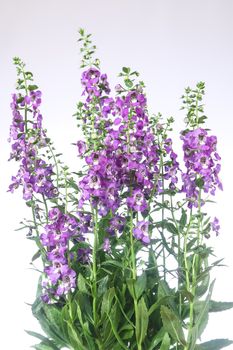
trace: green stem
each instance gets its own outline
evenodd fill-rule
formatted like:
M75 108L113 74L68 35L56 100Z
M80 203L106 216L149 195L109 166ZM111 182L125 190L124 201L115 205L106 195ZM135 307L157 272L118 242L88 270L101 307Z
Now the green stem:
M162 143L161 141L160 147L161 151L160 166L161 173L162 179L162 223L164 223L165 216L164 199L165 198L164 193L165 188L164 185L164 169L163 165L164 161L163 154ZM164 279L166 282L166 257L164 243L162 248L163 264L163 269ZM164 237L164 224L162 224L162 237Z
M136 258L134 248L133 225L133 211L132 209L128 210L128 214L130 218L130 228L129 226L130 232L130 258L131 262L132 276L134 283L135 283L137 279L137 275ZM130 130L131 112L129 115L129 119L126 132L127 134L127 152L130 153ZM137 299L134 290L133 296L135 315L136 324L139 317L139 313ZM136 340L137 342L137 350L142 350L142 346L141 341ZM132 182L130 178L130 183L129 187L130 197L132 194ZM137 215L137 219L138 221L138 217Z
M199 267L199 257L198 253L194 255L192 265L192 286L193 287L189 286L189 290L192 294L194 299L195 299L197 279ZM188 333L187 340L187 344L184 350L188 350L189 349L189 345L192 337L192 329L194 325L194 301L190 301L189 322ZM199 247L201 238L201 224L202 220L201 217L201 189L199 190L198 199L198 217L197 238L197 242L196 247Z
M135 281L137 277L136 266L136 260L134 248L133 228L133 212L131 208L130 213L130 246L131 256L131 260L132 276Z
M94 226L94 242L92 256L93 254L93 312L94 326L97 331L97 259L98 239L98 215L96 207L95 210L92 205L91 203L92 218L93 216Z
M52 148L50 144L51 143L48 143L48 147L52 156L52 158L53 158L56 170L56 176L57 190L59 187L59 170L57 160L55 156Z
M67 214L68 208L68 193L67 178L67 173L65 168L64 172L65 186L65 214Z
M47 225L48 223L48 207L46 199L44 194L42 194L43 201L45 206L46 221Z
M180 228L175 217L173 203L173 198L171 194L170 198L171 204L171 212L173 220L174 223L177 231L178 237L178 284L179 302L179 315L181 315L182 309L182 304L181 285L181 270L182 266L181 251L181 237Z
M35 211L35 202L33 198L32 200L32 211L33 221L36 233L36 243L41 253L42 259L43 264L44 264L46 257L46 253L45 249L41 243L40 239L40 235L37 222L36 220Z
M27 121L28 123L27 116L27 106L25 103L24 109L24 113L25 129L25 133L26 135L28 130L27 125ZM27 82L26 75L24 70L21 66L21 70L23 75L25 90L27 96L28 95L28 91Z

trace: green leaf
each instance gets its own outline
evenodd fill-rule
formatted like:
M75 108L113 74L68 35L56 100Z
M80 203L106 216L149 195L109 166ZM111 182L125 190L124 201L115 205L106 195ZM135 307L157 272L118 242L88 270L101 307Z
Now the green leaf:
M123 268L123 266L120 262L113 260L107 260L101 264L105 266L106 265L111 265L121 268Z
M39 89L38 88L38 86L36 85L28 85L28 90L31 91Z
M211 300L210 299L209 312L219 312L227 310L233 308L233 302L219 302Z
M79 336L78 331L74 330L73 325L69 322L68 321L68 326L69 336L72 343L72 346L75 348L77 348L78 345L78 349L83 350L87 350L87 348L83 345L82 338Z
M33 262L38 259L41 255L41 251L39 249L33 256L31 260L31 262Z
M161 316L164 328L170 335L173 339L177 341L183 345L186 345L186 343L183 330L181 321L172 310L167 307L163 305L161 307Z
M75 295L75 296L74 300L78 300L78 302L82 312L90 322L94 322L93 321L92 307L90 299L88 294L84 293L83 293L80 291L78 291Z
M148 312L149 317L153 312L159 308L159 306L160 306L164 304L168 304L168 302L170 298L174 298L174 296L165 296L163 297L157 301L152 305L151 306Z
M32 331L30 331L26 330L25 332L31 336L35 337L41 340L42 341L41 343L34 346L34 347L37 346L37 347L40 346L44 346L46 345L50 347L50 349L57 350L59 350L59 348L55 345L53 341L50 340L44 336L36 332Z
M153 338L151 342L150 347L149 346L148 350L154 350L157 345L162 342L163 338L165 334L165 331L163 326L159 331Z
M195 184L196 182L196 186L200 188L201 189L202 189L204 185L204 181L201 177L197 179L196 178Z
M107 288L108 280L109 280L109 276L108 275L104 277L100 280L98 288L98 296L100 296L106 292Z
M123 67L122 70L124 73L129 74L130 72L130 68L128 67Z
M111 307L112 303L115 293L115 288L113 287L109 289L108 289L103 296L101 308L101 317L103 318L105 314L109 314L110 312Z
M215 279L210 285L208 294L203 306L199 313L196 317L196 319L194 327L192 329L192 339L191 343L190 350L194 350L195 348L196 342L199 337L200 337L206 326L208 321L209 303L213 290ZM194 302L194 306L195 308L195 304Z
M147 278L145 272L143 272L137 279L134 285L135 294L138 301L139 297L140 298L146 287L147 282Z
M210 276L209 273L205 273L207 274L203 275L202 281L199 285L199 282L198 285L196 289L196 294L198 297L202 296L207 292L209 285L210 280Z
M178 233L178 231L175 225L169 222L166 222L165 224L165 228L168 229L166 230L173 234L177 235Z
M118 325L119 319L118 321L116 305L114 305L114 307L108 315L109 321L110 321L112 330L114 335L118 342L121 346L123 349L128 350L128 348L122 340L120 335L119 334L118 329Z
M159 300L165 297L169 297L167 299L168 302L167 303L172 310L173 310L174 314L178 317L179 315L176 304L173 298L173 295L175 298L175 293L173 289L171 289L166 281L162 280L159 282L158 295L158 300Z
M133 299L135 297L134 284L135 283L134 279L128 278L127 277L126 282L127 286L130 293Z
M232 344L233 344L233 341L226 339L213 339L215 340L208 341L198 345L195 348L195 350L219 350Z
M168 334L169 333L165 333L165 335L164 335L162 343L160 347L160 350L169 350L170 348L170 338Z
M186 211L182 208L182 214L179 222L180 226L180 230L182 231L186 225L187 221L187 215Z
M141 345L146 336L149 320L148 312L147 307L145 303L143 296L139 301L137 306L136 319L136 338L138 343Z
M122 339L132 339L132 338L134 334L134 329L130 324L126 324L120 329L119 333Z
M124 81L126 86L129 88L132 88L133 86L133 82L129 79L125 79Z
M86 286L86 281L82 274L80 272L78 275L78 288L81 292L86 293L88 293L88 290Z
M37 344L33 346L34 349L39 350L58 350L61 349L55 346L51 346L44 342L39 343L41 344Z
M227 310L233 308L233 302L218 302L211 300L210 299L209 306L209 312L219 312ZM204 306L205 301L199 301L195 303L195 310L196 312L200 312Z

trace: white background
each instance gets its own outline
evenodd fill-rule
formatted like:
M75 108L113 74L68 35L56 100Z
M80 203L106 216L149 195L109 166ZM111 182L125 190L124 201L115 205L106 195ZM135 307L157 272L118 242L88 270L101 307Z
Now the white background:
M75 120L72 116L81 92L80 85L79 53L77 29L83 27L92 34L99 49L98 55L102 62L102 71L107 73L113 87L116 82L116 77L122 66L129 66L139 71L146 84L150 111L156 113L160 111L166 116L173 115L176 119L176 131L183 129L183 112L179 110L181 103L180 98L184 87L195 84L199 80L206 81L206 112L209 118L208 125L217 136L219 141L218 148L222 158L222 178L225 191L217 196L217 203L210 208L210 212L221 219L221 235L217 238L213 237L210 242L214 247L217 257L225 257L225 263L230 267L218 269L213 276L218 277L213 297L217 300L233 301L232 216L232 168L233 62L233 1L229 0L143 0L110 0L86 1L74 0L6 1L1 0L0 5L0 118L1 122L0 153L1 178L0 182L1 200L1 232L0 257L1 261L0 310L1 329L0 348L5 350L28 350L35 340L24 333L24 329L39 330L37 323L31 315L30 309L25 303L33 303L38 275L29 268L30 259L35 250L33 245L25 239L25 233L14 231L21 219L27 215L27 211L19 193L12 195L6 192L12 174L16 173L16 167L7 162L10 147L7 141L11 115L9 105L16 78L15 69L12 63L12 57L19 56L28 63L28 69L33 71L36 81L43 93L43 103L42 108L44 123L58 150L64 153L63 159L75 170L78 166L76 151L70 144L79 138ZM228 311L211 317L203 341L219 337L233 338L232 322L233 318L233 311Z

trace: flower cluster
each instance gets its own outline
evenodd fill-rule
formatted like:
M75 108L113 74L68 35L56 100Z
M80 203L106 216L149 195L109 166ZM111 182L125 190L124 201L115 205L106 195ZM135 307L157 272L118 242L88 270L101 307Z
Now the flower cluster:
M163 177L164 179L169 181L169 187L171 190L175 190L178 182L178 178L177 175L179 168L179 164L177 160L177 154L173 151L172 144L172 139L168 138L164 140L164 147L165 153L168 158L168 160L164 160L164 170Z
M89 137L94 138L98 138L98 136L102 135L108 125L107 117L112 111L114 104L113 99L108 96L110 92L109 84L107 78L107 74L102 74L97 68L92 67L82 73L81 83L84 88L82 95L87 97L86 98L85 102L82 106L83 109L81 114L82 123L86 126L91 128L91 132ZM79 151L84 151L83 143L79 141L78 146ZM95 118L92 117L95 115ZM85 134L85 127L84 132Z
M87 261L86 252L83 250L78 250L70 253L69 243L71 240L76 243L84 240L83 235L83 231L87 231L83 225L85 218L82 222L78 222L75 218L62 213L59 209L54 208L49 211L48 216L50 223L45 226L45 233L41 234L40 239L47 252L47 256L46 257L49 265L45 267L44 273L46 274L42 284L44 290L42 299L47 303L52 302L52 300L67 294L67 293L75 288L76 284L76 273L70 266L72 261Z
M163 152L169 158L165 163L163 175L160 166L160 147L150 126L147 108L147 101L142 87L138 85L113 99L102 95L103 90L107 95L110 91L106 75L102 75L96 68L90 68L82 74L82 83L85 88L83 94L87 95L85 105L86 110L83 119L86 124L90 117L93 128L91 134L98 135L98 141L94 151L88 147L84 141L77 141L78 153L82 156L86 154L85 161L88 167L88 172L79 183L81 190L81 196L78 207L82 208L86 201L91 201L93 206L98 208L99 214L103 216L111 211L113 217L118 218L118 210L123 204L129 209L144 214L149 208L150 197L162 191L162 185L161 176L170 181L170 187L174 188L178 180L176 175L179 165L176 159L177 155L173 152L171 139L165 139ZM148 243L144 236L139 234L134 236L144 243ZM111 220L109 232L117 232L115 225ZM93 102L95 106L94 114L90 115L90 107L93 112ZM103 126L102 120L106 121ZM122 193L126 193L123 198ZM110 243L106 241L106 246Z
M47 140L45 132L42 128L42 115L40 114L39 107L41 103L41 91L37 90L29 91L29 94L23 97L21 94L13 94L12 98L11 109L12 107L13 121L10 130L10 140L12 140L12 149L9 160L14 159L21 162L17 175L12 177L12 182L9 187L9 191L13 192L17 188L22 185L23 189L23 198L26 200L30 200L34 193L39 193L48 198L54 198L57 194L57 190L53 184L52 179L53 171L51 165L47 165L45 161L39 156L38 152L39 148L46 146ZM29 120L22 116L21 112L23 109L26 114L31 111L33 118L29 125Z
M109 84L108 83L106 74L101 74L101 72L97 69L92 67L87 70L83 72L81 80L81 82L84 87L83 95L87 92L88 96L87 102L89 102L95 97L100 97L104 91L107 94L111 93L110 92Z
M219 178L219 174L221 167L219 163L220 157L216 150L217 139L216 136L209 136L206 130L201 128L196 129L180 135L183 142L184 159L187 170L182 176L183 184L182 191L186 193L186 196L189 202L188 207L198 206L198 199L200 188L206 193L209 194L214 195L217 187L222 190L222 185Z

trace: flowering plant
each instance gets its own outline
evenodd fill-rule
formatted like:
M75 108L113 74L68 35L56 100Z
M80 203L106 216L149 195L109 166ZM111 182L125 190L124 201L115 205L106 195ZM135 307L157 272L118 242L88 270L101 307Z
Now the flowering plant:
M77 104L76 118L83 133L83 139L76 142L77 151L83 170L73 172L61 161L42 123L42 116L40 112L41 92L33 81L33 74L25 69L25 64L18 58L13 59L17 69L17 92L12 95L12 107L13 120L10 130L11 149L10 160L15 159L19 164L19 170L9 186L9 192L22 187L24 201L32 213L32 219L22 221L22 227L28 230L27 238L36 242L37 250L32 259L33 265L38 258L41 264L37 296L31 311L39 321L46 336L27 331L41 341L33 348L43 350L56 350L64 348L83 350L87 349L112 350L128 349L147 350L218 350L233 342L226 339L217 339L202 343L198 342L208 322L208 313L220 311L233 307L232 302L216 302L211 299L214 283L210 281L210 272L216 266L220 266L222 260L212 261L213 250L207 243L212 231L218 235L220 228L218 218L211 219L205 211L217 189L223 189L219 176L221 159L216 149L217 139L205 126L206 118L202 102L205 86L203 82L199 82L194 89L186 88L182 97L183 107L186 111L185 126L180 135L183 144L184 166L179 163L170 134L172 130L173 118L163 119L160 114L149 116L144 83L138 80L139 73L125 66L119 75L123 81L115 87L116 96L111 95L107 75L100 72L100 60L93 58L96 49L89 36L81 28L80 35L83 74L81 79L83 100Z

